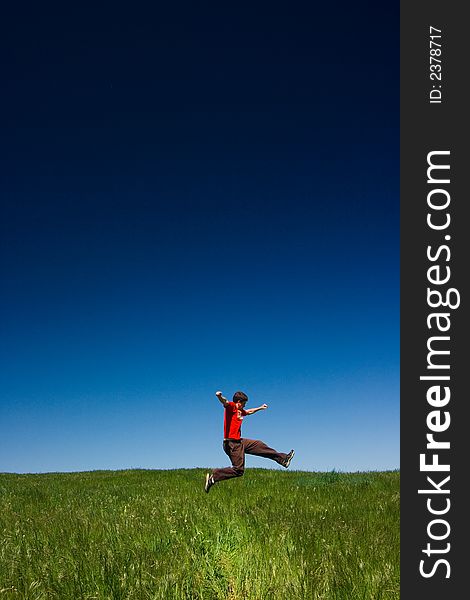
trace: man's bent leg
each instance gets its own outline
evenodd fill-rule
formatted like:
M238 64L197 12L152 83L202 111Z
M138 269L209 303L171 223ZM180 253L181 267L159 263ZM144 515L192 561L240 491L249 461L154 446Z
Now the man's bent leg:
M232 467L223 468L221 469L215 469L211 475L215 483L223 480L242 476L244 472L244 447L241 441L225 441L223 445L224 450L230 458L232 463Z
M281 453L269 447L263 442L260 440L252 440L243 438L242 442L243 444L245 453L262 457L271 459L278 463L284 466L283 464L287 457L287 453Z

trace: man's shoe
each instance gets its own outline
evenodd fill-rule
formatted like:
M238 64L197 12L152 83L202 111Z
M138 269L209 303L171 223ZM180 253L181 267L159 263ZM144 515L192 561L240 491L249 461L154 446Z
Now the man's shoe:
M287 456L283 464L284 468L288 468L295 453L293 449L287 454Z
M206 493L208 493L210 488L215 484L215 483L212 476L208 473L206 475L204 491L205 490Z

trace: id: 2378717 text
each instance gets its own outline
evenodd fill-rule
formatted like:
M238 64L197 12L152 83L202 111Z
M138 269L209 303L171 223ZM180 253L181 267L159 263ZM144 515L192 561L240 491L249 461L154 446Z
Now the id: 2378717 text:
M429 34L429 70L430 68L429 78L433 83L432 88L429 94L429 102L433 104L438 104L442 102L442 91L441 87L442 75L442 39L441 30L430 25Z

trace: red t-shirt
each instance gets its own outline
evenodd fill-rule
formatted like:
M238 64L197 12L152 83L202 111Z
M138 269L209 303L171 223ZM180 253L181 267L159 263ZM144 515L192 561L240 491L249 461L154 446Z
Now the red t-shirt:
M241 427L244 415L247 415L247 411L238 408L236 402L228 402L225 407L224 416L224 438L237 439L241 439Z

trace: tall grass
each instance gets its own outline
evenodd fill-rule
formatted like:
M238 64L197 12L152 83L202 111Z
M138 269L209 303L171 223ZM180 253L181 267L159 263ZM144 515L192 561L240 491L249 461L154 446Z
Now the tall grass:
M325 473L247 469L244 477L218 484L206 495L203 490L204 470L146 471L142 470L30 475L0 474L0 599L56 600L320 600L399 599L399 472Z

